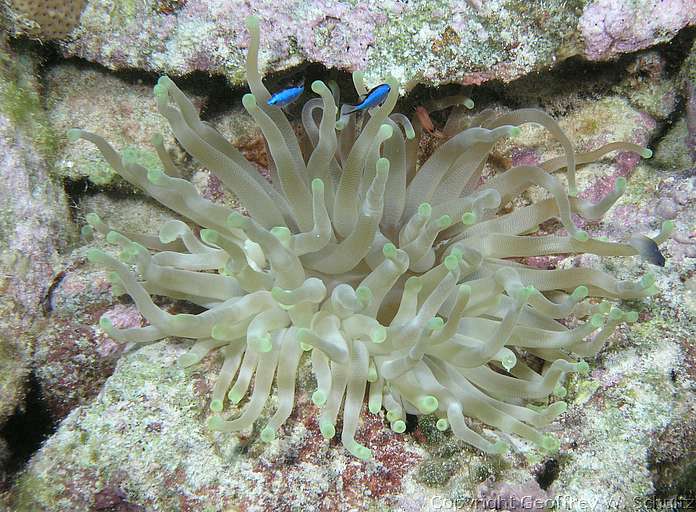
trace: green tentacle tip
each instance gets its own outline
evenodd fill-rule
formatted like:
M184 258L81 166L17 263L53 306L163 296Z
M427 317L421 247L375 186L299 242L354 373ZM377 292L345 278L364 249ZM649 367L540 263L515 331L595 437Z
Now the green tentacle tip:
M314 178L311 183L312 191L318 193L323 193L324 189L324 181L319 178Z
M211 330L211 337L216 340L227 340L226 333L227 330L224 324L215 324Z
M516 366L517 360L515 355L514 354L510 354L505 356L501 359L501 363L504 368L508 371L509 371Z
M448 215L445 214L440 217L436 220L436 223L439 228L444 229L452 225L452 218Z
M260 432L260 437L263 442L269 443L273 441L276 437L275 430L268 426L267 426Z
M102 222L99 216L95 213L87 213L89 214L85 215L85 219L87 223L94 227Z
M137 163L137 154L129 148L125 148L121 154L121 162L124 167L129 167L127 166L133 165Z
M455 256L459 260L461 261L463 258L463 251L458 247L454 247L450 252L450 254Z
M405 135L408 140L412 140L415 138L416 134L414 128L409 124L408 124L404 126Z
M242 98L242 103L244 107L248 110L254 109L257 107L257 103L256 98L253 94L249 93L246 93Z
M391 425L392 430L397 433L401 433L405 432L406 428L406 423L402 420L395 420Z
M321 406L325 404L327 400L327 395L326 393L322 391L317 389L312 395L311 398L312 402L317 406Z
M654 295L660 292L656 285L652 285L644 290L644 293L647 295Z
M565 413L568 409L568 403L564 401L559 401L552 404L554 414L560 415L561 414Z
M262 353L267 353L271 351L273 347L270 335L266 334L265 336L259 337L254 340L254 344L257 350Z
M165 174L161 169L148 169L147 174L147 178L151 183L156 185L160 183Z
M101 263L105 262L107 255L102 251L98 249L92 248L86 252L86 256L88 260L93 263Z
M475 105L473 100L469 98L465 99L467 100L464 100L463 104L466 108L470 110L474 108Z
M642 288L649 288L649 287L654 285L656 281L656 275L652 273L647 273L640 279L640 284Z
M290 229L284 226L276 226L271 228L270 232L284 245L290 242L292 235Z
M386 158L382 157L377 160L376 165L376 172L379 174L387 174L390 168L390 161Z
M328 90L328 87L320 80L316 80L312 82L311 86L311 90L317 94L321 94L321 92L324 92Z
M219 233L215 230L208 228L200 230L200 234L201 240L208 244L217 244L219 238Z
M550 434L543 435L541 442L541 448L549 452L557 452L560 448L560 441L554 436Z
M123 235L117 231L109 231L106 235L106 241L110 243L111 244L116 244L123 240Z
M672 220L666 220L662 223L661 230L666 233L669 233L675 229L676 225L676 223Z
M199 361L199 357L189 353L187 353L180 356L177 360L177 365L182 368L186 368L195 364Z
M405 291L410 292L416 293L421 290L423 285L421 279L417 276L413 276L408 278L405 284Z
M427 329L431 331L437 331L443 328L445 323L443 318L439 317L440 316L435 316L427 322L426 326L426 330Z
M177 231L170 229L172 228L167 229L167 225L165 223L160 229L159 234L159 238L162 243L165 244L171 243L177 239L179 235Z
M587 286L581 285L576 288L573 292L571 297L575 301L579 301L585 298L589 295L589 290Z
M627 185L627 181L625 177L620 177L616 179L614 186L616 192L619 193L623 193L625 190Z
M533 285L529 285L524 287L523 287L517 292L517 296L518 300L525 302L537 291L535 287Z
M368 409L370 413L374 414L378 414L381 408L381 403L377 401L374 401L370 400L368 404Z
M647 148L642 148L640 152L640 156L643 158L648 159L652 157L653 156L653 152L651 149Z
M589 375L589 371L590 369L589 364L585 361L579 361L576 365L576 369L578 374L585 376Z
M158 98L162 98L166 97L167 93L167 88L164 84L158 83L153 88L153 92L154 96Z
M251 15L246 18L245 23L247 29L251 30L258 29L259 27L260 21L258 17L253 15Z
M447 270L451 272L458 268L459 264L459 260L455 255L451 254L444 259L444 264Z
M80 230L80 236L86 239L90 239L92 238L94 234L94 230L91 225L84 225Z
M430 217L432 213L432 207L429 203L425 202L419 205L418 210L418 215L422 217L429 218L431 218Z
M286 296L288 292L277 286L273 286L271 290L271 295L274 300L281 303L284 303L285 299L285 295Z
M387 329L383 326L380 325L374 328L373 328L370 334L370 337L373 343L379 344L384 342L387 337Z
M376 369L374 366L370 365L368 369L367 378L367 382L368 382L372 383L377 381L379 377Z
M395 257L397 253L397 249L395 245L392 243L388 243L384 245L382 250L383 254L386 258L390 258L390 259Z
M600 328L603 326L604 322L603 316L599 313L595 313L597 314L593 314L590 320L591 325L595 328Z
M629 311L624 314L624 318L626 322L631 323L635 323L638 319L639 315L637 311Z
M225 422L223 418L219 416L212 416L208 421L208 428L214 431L220 431L224 430L224 426Z
M386 124L382 124L379 129L378 133L378 137L381 139L388 139L392 137L393 133L393 129L390 125Z
M314 348L312 345L305 343L300 342L300 347L304 352L308 352L310 351Z
M305 328L303 327L304 328L299 328L297 331L297 340L301 343L310 343L312 338L310 329Z
M503 441L500 440L495 442L492 446L491 450L491 454L503 455L504 454L509 450L509 445Z
M336 431L335 430L335 426L330 421L326 420L322 420L320 423L320 431L322 435L325 439L332 439L335 435Z
M228 392L228 400L233 404L238 404L241 400L243 397L243 395L237 391L233 389Z
M471 286L466 284L461 284L458 289L460 294L465 294L470 295L472 291Z
M152 135L150 140L152 145L156 146L160 146L164 144L164 139L162 134L160 133L156 133Z
M356 297L363 307L366 307L372 301L373 297L372 292L369 287L365 286L359 286L356 290Z
M437 410L439 403L436 397L432 396L431 394L420 399L418 403L418 407L419 411L423 414L430 414Z
M567 394L567 390L564 386L560 385L558 385L554 388L553 393L553 395L559 398L564 398Z
M105 316L101 316L99 320L99 324L102 329L103 330L107 332L113 329L113 324L111 320L107 317Z
M67 131L67 137L69 142L73 143L80 139L83 133L81 129L76 128L72 128Z
M623 312L620 308L614 307L610 310L609 314L609 318L616 321L621 320L623 317Z
M244 216L237 212L234 212L229 215L227 219L227 223L230 227L235 228L239 228L237 229L243 228L247 225L248 219L244 217Z
M436 425L437 430L444 432L444 431L448 430L449 426L449 424L447 420L443 418L441 418L437 420Z
M119 277L117 272L109 272L107 276L108 281L113 285L117 285L122 283L121 282L120 277Z
M223 409L223 401L219 399L213 399L210 404L210 407L211 411L216 412L221 412Z
M359 446L355 451L355 456L362 460L366 461L371 459L372 457L372 451L368 448L363 446Z
M475 223L477 219L477 215L473 212L466 212L462 215L461 220L464 225L471 225Z
M517 137L521 135L522 131L520 128L515 126L516 127L512 127L509 131L510 136L513 137Z
M589 240L589 236L587 232L583 230L579 230L574 234L574 238L578 241L583 242L585 242Z
M387 421L391 422L389 423L393 423L396 421L400 419L400 418L399 414L392 410L391 411L387 411L386 416Z
M603 314L605 314L609 312L611 308L611 304L606 301L602 301L597 307L598 311Z

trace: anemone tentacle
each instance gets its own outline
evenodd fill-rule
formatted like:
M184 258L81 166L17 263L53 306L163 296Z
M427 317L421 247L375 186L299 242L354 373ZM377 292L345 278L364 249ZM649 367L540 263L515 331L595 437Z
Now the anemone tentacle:
M118 174L191 222L171 221L162 227L159 238L114 231L95 214L86 216L90 227L120 248L119 259L92 248L88 259L110 270L114 290L130 294L149 326L119 330L105 317L99 324L115 341L145 344L173 335L195 341L177 364L190 367L215 350L225 358L211 396L209 427L215 431L234 432L247 428L259 418L276 381L279 406L261 432L263 441L272 441L293 410L296 374L305 351L317 384L311 399L318 408L322 436L335 437L338 416L342 414L341 442L350 453L362 459L371 458L371 449L359 442L360 413L366 394L371 415L384 410L393 431L404 432L406 414L436 414L438 429L451 429L456 437L487 453L500 454L507 446L470 428L466 416L551 450L559 443L540 430L567 409L558 399L545 408L531 410L525 403L563 395L563 380L568 373L586 374L589 366L581 358L596 355L619 323L636 321L637 313L589 301L589 296L617 299L642 298L657 292L650 274L638 282L621 281L595 269L538 270L506 258L555 254L590 253L606 256L645 256L667 238L674 225L665 222L659 235L617 243L594 239L575 225L572 214L599 219L624 192L625 180L596 205L577 198L576 168L618 148L650 157L650 150L627 143L613 143L588 153L575 153L569 139L549 115L530 108L496 116L486 111L459 133L451 133L461 120L452 118L440 138L450 137L419 167L415 153L422 122L393 112L399 85L390 78L391 92L383 105L362 116L338 116L336 86L317 81L310 88L321 97L306 102L301 116L308 139L301 144L283 111L266 104L269 95L257 66L260 39L258 19L246 22L251 35L246 70L251 91L242 101L265 135L274 182L266 182L230 143L200 119L193 105L169 78L163 77L155 88L157 104L180 144L237 195L250 217L202 198L169 159L159 133L152 138L163 169L147 171L126 155L120 155L100 136L73 128L69 138L92 141ZM480 172L495 141L520 134L520 125L531 122L543 125L562 145L566 154L537 166L516 167L480 185ZM501 206L533 184L548 190L549 198L503 215ZM151 299L156 294L201 304L204 313L169 315ZM529 236L541 222L559 218L568 235ZM254 380L253 391L240 417L224 419L225 402L239 403ZM434 110L458 104L474 107L469 98L453 97L433 104ZM357 93L364 93L362 74L353 74ZM552 173L564 170L570 189ZM569 318L576 320L571 329L558 320Z

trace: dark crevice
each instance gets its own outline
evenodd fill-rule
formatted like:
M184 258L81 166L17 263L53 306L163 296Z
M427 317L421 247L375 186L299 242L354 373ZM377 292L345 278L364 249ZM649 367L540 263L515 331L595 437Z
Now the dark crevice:
M81 219L82 213L80 211L80 200L86 196L93 195L101 192L97 185L86 177L75 180L67 179L63 181L63 186L68 202L70 217L71 222L79 226L85 222Z
M418 427L418 416L416 415L410 414L406 414L405 422L406 426L406 428L405 432L408 433L412 433L416 431Z
M47 405L43 397L38 380L32 371L27 384L27 393L24 405L16 410L13 416L11 416L0 431L0 435L7 443L11 455L5 466L5 471L10 477L20 471L33 454L39 449L41 445L55 430L56 426L51 416Z
M666 59L665 72L668 77L676 74L696 37L696 29L688 28L679 32L671 41L634 53L623 55L611 62L592 62L578 56L564 60L552 68L530 73L509 83L493 80L479 86L464 87L457 84L447 84L436 87L419 84L405 97L400 99L395 110L411 116L416 106L435 98L456 94L468 94L475 99L477 110L493 103L502 103L512 108L537 107L549 109L554 97L560 96L572 90L585 97L591 98L606 93L621 82L627 75L626 67L639 55L647 51L657 51ZM285 109L291 119L299 119L302 105L314 95L309 88L314 80L335 81L341 91L341 103L354 103L358 99L352 84L351 74L346 71L327 68L319 63L304 63L285 70L268 74L264 79L265 86L272 92L279 90L290 84L305 81L305 95ZM188 94L206 98L201 113L202 120L213 120L230 111L241 107L241 98L249 89L244 86L232 86L223 75L211 75L204 71L195 71L182 76L172 76L179 87ZM49 45L43 52L44 70L59 63L69 63L84 69L99 69L131 84L146 84L154 86L159 77L156 73L135 69L113 71L100 64L89 62L77 57L64 59ZM673 116L679 116L677 109ZM669 125L669 119L663 127Z
M542 490L547 490L558 477L560 472L560 466L558 460L554 459L548 459L540 470L536 475L535 478Z
M685 114L685 98L678 94L676 104L674 110L669 114L665 120L658 124L656 128L652 133L648 142L648 147L655 148L670 131L673 127ZM646 162L650 164L650 159Z

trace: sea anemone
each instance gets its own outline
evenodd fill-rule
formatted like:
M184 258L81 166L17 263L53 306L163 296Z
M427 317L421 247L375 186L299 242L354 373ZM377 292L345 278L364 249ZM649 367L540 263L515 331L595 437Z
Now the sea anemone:
M623 244L594 238L574 224L573 215L598 220L624 192L626 181L619 177L614 190L596 205L577 198L575 167L618 149L650 156L650 150L628 143L613 143L588 153L577 153L552 117L538 110L525 109L497 115L485 111L457 133L446 134L433 154L419 164L420 123L393 112L400 88L392 78L386 102L364 115L339 116L337 90L315 80L310 89L320 97L308 101L301 110L305 136L300 141L282 110L268 105L269 95L258 69L259 21L252 17L246 22L251 35L245 71L251 92L241 102L263 132L269 153L269 182L219 133L200 119L196 109L171 79L162 76L154 90L159 112L167 119L179 144L236 195L247 214L202 198L167 155L161 134L152 137L162 169L144 169L130 153L119 154L100 136L75 128L68 133L72 141L82 138L95 144L116 172L191 223L173 220L162 225L158 238L112 231L96 214L87 214L88 230L97 231L122 250L118 259L98 249L89 249L88 259L108 269L115 292L127 292L150 325L119 330L104 316L99 325L116 341L147 344L170 336L196 340L177 363L188 368L216 349L225 358L211 394L209 428L230 433L248 428L261 416L275 380L278 406L261 431L261 440L272 441L293 410L298 367L306 351L317 384L311 400L319 409L320 431L327 440L335 436L338 417L342 414L341 442L351 454L367 460L372 450L355 440L366 390L370 414L384 409L392 430L404 433L406 414L436 414L438 427L486 453L502 453L507 446L503 436L475 431L468 417L551 450L558 449L559 441L539 430L566 410L566 403L548 397L564 397L563 380L568 373L586 374L589 366L582 358L595 355L620 322L637 320L637 314L588 297L637 300L657 292L650 274L636 282L623 281L591 268L543 270L520 263L524 257L556 254L641 255L653 260L662 258L657 247L674 227L666 222L656 238L635 237ZM518 134L523 123L540 123L563 145L565 155L536 166L514 167L481 183L481 171L495 142ZM152 301L156 294L202 306L200 314L170 314ZM502 212L512 199L533 184L549 192L548 199ZM238 418L223 418L225 399L236 405L246 396L253 378L253 392ZM556 234L540 236L538 225L555 218L563 225ZM353 74L357 93L366 92L360 73Z

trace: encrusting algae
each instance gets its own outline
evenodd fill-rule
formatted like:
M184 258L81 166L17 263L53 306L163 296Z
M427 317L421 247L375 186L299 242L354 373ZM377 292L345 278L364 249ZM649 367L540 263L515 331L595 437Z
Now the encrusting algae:
M536 109L522 109L497 116L485 111L460 132L451 134L422 165L418 165L418 143L423 126L393 111L400 85L390 78L390 91L383 104L364 115L338 115L338 91L317 80L310 87L319 97L308 101L301 111L306 140L301 145L282 110L267 104L270 95L258 70L259 24L254 16L247 23L251 38L245 71L251 92L243 97L243 105L262 130L270 153L270 183L211 126L200 120L194 106L171 80L163 76L155 88L156 103L182 147L236 194L249 216L202 198L171 161L160 134L152 137L162 168L145 170L130 153L118 154L101 136L74 128L68 135L72 141L82 138L95 144L116 173L192 223L169 221L160 228L159 238L113 231L94 213L87 216L88 225L122 249L118 259L92 248L88 259L109 269L114 290L130 294L149 326L117 330L105 316L99 324L115 341L145 344L172 336L196 340L178 364L192 367L212 350L221 350L225 359L211 394L209 428L230 433L248 428L261 414L276 381L278 407L260 433L263 441L272 441L293 410L297 369L304 352L308 352L317 385L311 399L320 409L320 431L327 440L335 436L339 413L342 417L341 443L355 456L369 460L372 451L355 439L366 390L369 413L378 414L383 407L392 430L404 433L406 414L435 414L439 430L451 429L456 437L487 453L504 453L508 443L484 436L467 425L467 417L528 440L547 450L558 449L558 440L540 430L567 409L560 399L542 407L527 404L564 396L563 380L567 373L588 373L589 365L581 358L595 356L620 322L635 322L638 313L587 298L638 299L657 293L652 275L646 275L638 282L621 281L604 272L588 268L542 270L508 259L577 252L616 257L638 255L658 264L662 256L656 246L667 238L674 225L666 221L655 238L635 237L625 244L594 239L574 224L573 213L591 221L601 218L623 193L627 181L619 177L612 192L596 204L576 198L575 166L599 159L612 150L632 151L649 158L650 150L628 143L612 143L588 153L577 153L552 117ZM518 134L523 123L540 123L563 145L565 155L536 166L517 166L480 184L481 171L495 142ZM549 198L502 214L501 207L532 185L548 190ZM152 295L167 296L204 307L200 314L170 314L153 303ZM237 404L247 395L253 378L253 391L239 418L222 417L225 400ZM541 223L558 218L567 234L534 235ZM358 94L367 92L360 74L353 74ZM564 171L569 190L555 174Z

